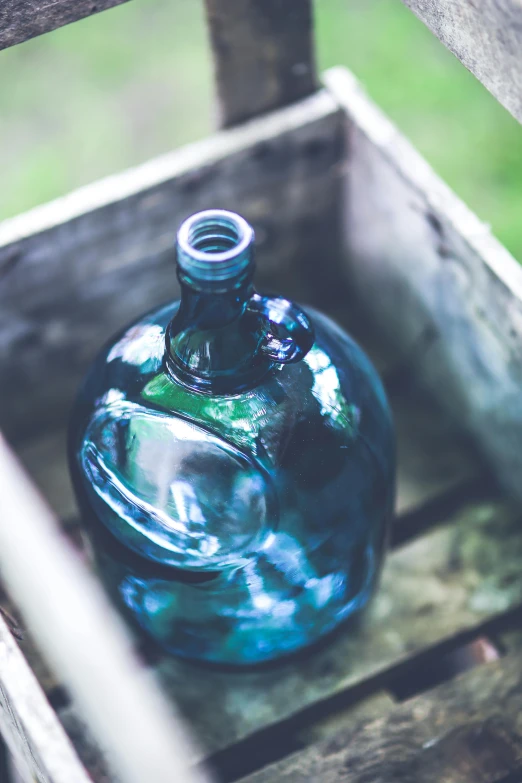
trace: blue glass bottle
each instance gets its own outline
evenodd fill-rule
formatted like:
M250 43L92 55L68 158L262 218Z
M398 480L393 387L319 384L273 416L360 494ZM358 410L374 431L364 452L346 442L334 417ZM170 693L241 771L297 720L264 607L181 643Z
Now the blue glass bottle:
M344 331L324 315L308 307L305 311L284 299L260 296L253 288L253 230L236 214L214 209L194 215L180 227L177 249L181 300L146 315L114 339L98 356L79 394L70 429L71 467L76 492L102 577L113 597L132 620L167 650L186 657L228 664L249 664L270 660L315 642L366 605L375 587L381 566L394 497L394 440L389 410L379 378L363 352Z

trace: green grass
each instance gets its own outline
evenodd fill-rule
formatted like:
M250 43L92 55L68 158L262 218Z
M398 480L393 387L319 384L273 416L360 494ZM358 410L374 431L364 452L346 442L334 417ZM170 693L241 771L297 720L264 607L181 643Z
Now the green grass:
M212 75L201 0L135 0L112 10L0 53L0 218L4 218L65 193L78 186L152 157L210 132L213 124ZM337 64L347 64L363 82L371 94L460 196L487 222L512 253L522 260L522 128L398 0L316 0L318 61L321 69Z

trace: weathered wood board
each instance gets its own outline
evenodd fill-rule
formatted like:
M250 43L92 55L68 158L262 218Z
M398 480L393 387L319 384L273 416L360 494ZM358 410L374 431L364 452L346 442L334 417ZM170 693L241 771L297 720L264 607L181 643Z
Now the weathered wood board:
M516 653L496 662L483 665L423 695L412 699L372 722L353 726L243 780L243 783L363 783L389 783L394 780L403 783L516 783L522 778L522 714L520 710L520 695L522 691L522 662L519 649Z
M20 651L3 618L0 615L0 730L13 756L24 783L89 783L89 779L58 719L46 699L39 684Z
M214 58L221 125L228 127L302 99L313 92L317 86L313 46L312 1L308 0L289 2L282 0L205 0Z
M522 122L522 7L519 0L446 0L402 0L405 4L421 19L442 42L485 86L515 118Z
M522 392L522 268L481 221L460 201L366 95L351 74L344 69L334 69L325 75L326 82L348 115L349 161L346 178L345 227L348 279L354 294L379 329L384 342L411 352L410 367L463 428L471 434L505 486L522 498Z
M3 0L0 4L0 50L22 42L29 39L125 2L127 0L60 0L52 2L48 0Z
M341 114L331 96L323 91L297 104L157 159L135 169L102 181L0 225L0 425L11 440L32 437L66 423L68 410L89 360L110 335L147 309L175 297L177 289L174 260L174 240L180 221L196 210L218 206L239 211L254 224L257 236L258 281L262 287L274 286L301 300L321 303L327 299L339 247L340 171L344 143ZM331 260L330 264L321 263L321 279L314 273L318 258ZM343 302L343 291L337 286L336 293Z

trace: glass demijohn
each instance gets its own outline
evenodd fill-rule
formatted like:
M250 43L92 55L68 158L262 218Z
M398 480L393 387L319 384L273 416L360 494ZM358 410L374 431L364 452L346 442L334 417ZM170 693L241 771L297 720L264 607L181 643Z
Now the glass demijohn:
M70 454L74 485L102 578L114 599L133 622L173 654L220 663L247 664L270 660L313 643L365 606L377 584L393 502L394 476L394 440L389 410L379 378L363 352L339 326L312 308L303 309L281 297L263 297L253 290L253 230L236 214L214 209L191 216L179 229L177 251L181 299L144 316L112 340L96 359L79 394L71 423Z

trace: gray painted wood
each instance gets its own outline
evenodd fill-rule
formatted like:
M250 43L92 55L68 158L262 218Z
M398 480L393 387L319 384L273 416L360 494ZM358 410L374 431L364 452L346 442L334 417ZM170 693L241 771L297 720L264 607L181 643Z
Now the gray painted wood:
M0 7L0 50L14 45L83 18L126 2L126 0L59 0L52 2L48 0L2 0Z
M277 287L292 296L321 305L328 297L339 240L340 168L344 144L341 116L332 98L323 91L298 104L107 179L0 225L0 425L11 439L31 438L66 424L69 408L82 376L95 352L115 331L150 308L175 297L178 291L174 263L174 240L180 221L196 210L218 206L241 212L254 225L257 237L258 283L263 287ZM320 257L322 276L317 278L316 265ZM342 290L335 291L342 302Z
M435 395L456 422L471 434L505 486L522 499L522 321L522 268L469 209L449 189L403 136L365 95L352 75L343 69L333 69L325 79L349 117L350 165L347 169L345 228L347 261L346 272L352 291L380 331L383 342L410 352L409 368Z
M205 0L214 60L222 126L228 127L301 99L313 92L317 86L313 46L312 0Z
M437 0L402 0L405 4L421 19L442 42L485 86L512 115L522 123L522 7L517 0Z
M394 780L403 783L515 783L520 780L522 761L522 714L520 710L520 694L522 687L522 663L519 650L515 654L499 661L484 665L398 707L372 722L355 726L244 779L243 783L387 783Z

